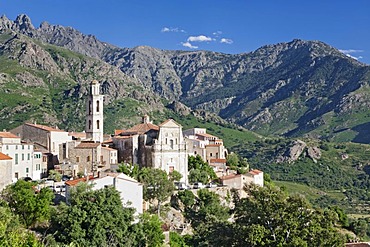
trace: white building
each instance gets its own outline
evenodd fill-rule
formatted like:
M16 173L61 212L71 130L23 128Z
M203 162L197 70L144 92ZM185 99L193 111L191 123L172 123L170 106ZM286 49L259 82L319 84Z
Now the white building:
M9 132L0 132L0 152L12 158L12 181L16 181L20 178L29 177L33 179L39 179L39 177L33 175L33 150L34 148L32 144L26 143L21 142L21 138Z
M12 182L12 159L11 157L0 152L0 192L9 184Z
M103 104L104 96L100 94L100 83L95 80L91 83L88 98L86 102L86 125L85 130L86 134L86 138L93 141L103 143L103 128L104 130L103 121Z
M88 183L93 185L93 190L101 189L107 186L113 186L116 190L120 192L121 200L124 207L128 207L135 208L136 214L142 214L143 210L143 189L142 184L138 182L134 179L122 173L110 173L106 176L97 178L89 175L89 179L83 178L72 180L66 181L66 195L67 203L70 196L71 191L78 183L87 181Z

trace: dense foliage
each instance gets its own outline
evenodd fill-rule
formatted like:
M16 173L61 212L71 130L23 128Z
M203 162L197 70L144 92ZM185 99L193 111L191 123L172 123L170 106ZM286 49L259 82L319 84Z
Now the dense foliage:
M48 188L42 188L37 194L37 190L35 184L23 180L19 180L14 184L10 185L3 190L2 194L3 198L8 204L8 205L16 215L18 215L21 222L27 227L33 226L37 223L49 220L50 215L51 211L51 206L54 195L52 191Z
M198 156L189 156L188 161L188 166L189 174L188 178L190 183L201 182L204 184L208 183L209 181L217 178L217 177L213 169L207 162L203 161L203 160L200 155L196 155Z

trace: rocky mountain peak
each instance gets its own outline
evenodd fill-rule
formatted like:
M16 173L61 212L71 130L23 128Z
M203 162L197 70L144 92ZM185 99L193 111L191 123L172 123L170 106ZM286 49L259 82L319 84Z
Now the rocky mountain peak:
M14 22L14 24L18 27L20 31L24 31L28 32L31 31L35 29L33 25L32 24L31 20L27 15L23 14L20 15L19 14Z

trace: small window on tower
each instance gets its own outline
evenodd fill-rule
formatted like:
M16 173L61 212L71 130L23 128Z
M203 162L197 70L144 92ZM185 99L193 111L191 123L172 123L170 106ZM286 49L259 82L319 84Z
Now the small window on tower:
M89 114L93 113L92 112L92 105L90 100L89 102Z
M100 121L98 119L96 123L97 125L97 129L100 129Z
M95 103L97 104L96 109L97 112L99 112L99 100Z
M91 130L91 120L89 120L89 130Z

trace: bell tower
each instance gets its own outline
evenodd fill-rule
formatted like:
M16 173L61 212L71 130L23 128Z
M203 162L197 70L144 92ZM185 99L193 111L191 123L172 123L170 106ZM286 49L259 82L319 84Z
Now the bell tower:
M85 130L86 134L86 138L92 140L96 142L103 142L103 104L104 96L100 94L100 84L97 80L93 80L90 85L89 95L86 104L86 125Z

